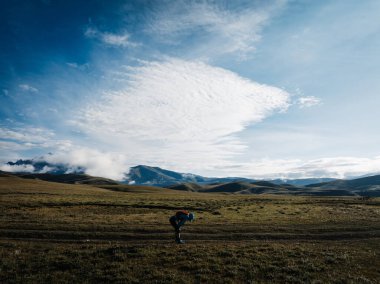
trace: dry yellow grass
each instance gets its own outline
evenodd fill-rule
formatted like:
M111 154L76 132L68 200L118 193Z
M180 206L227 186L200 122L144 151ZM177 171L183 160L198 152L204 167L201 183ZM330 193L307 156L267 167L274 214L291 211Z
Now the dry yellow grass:
M380 278L380 199L298 197L191 193L157 188L125 186L110 186L99 188L86 185L71 185L23 179L14 177L0 177L0 258L0 279L2 283L49 282L182 282L187 283L208 282L212 283L261 282L295 283L300 282L328 282L377 283ZM197 221L183 229L183 238L188 241L183 247L174 243L172 230L167 219L178 209L189 209L196 213Z

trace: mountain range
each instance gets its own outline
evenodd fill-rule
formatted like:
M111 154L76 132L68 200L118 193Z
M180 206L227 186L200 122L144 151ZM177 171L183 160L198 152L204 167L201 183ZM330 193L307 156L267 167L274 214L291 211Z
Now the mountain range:
M16 173L0 172L3 175L14 175L22 178L33 179L39 179L47 181L80 184L103 185L122 186L123 184L136 185L147 185L159 187L164 187L175 190L212 193L255 194L275 194L337 196L380 196L380 175L371 176L347 180L340 180L328 178L319 178L297 179L288 180L282 179L277 179L266 181L235 177L216 178L177 172L149 166L141 165L130 168L129 173L125 175L125 179L121 181L116 181L101 177L94 177L84 174L85 169L81 168L74 169L65 165L59 165L48 163L44 161L24 160L19 160L15 162L8 162L8 165L15 166L20 166L27 165L32 166L34 170L28 173L22 172Z
M205 177L198 175L187 173L181 173L167 170L157 167L153 167L144 165L140 165L131 168L129 172L126 176L125 182L132 184L160 186L166 186L177 185L185 183L210 184L234 182L259 182L260 180L237 177L225 177L221 178L217 177ZM280 185L285 183L298 186L302 186L311 184L327 182L335 180L331 178L308 178L304 179L279 179L269 180L270 183Z
M192 183L207 184L231 182L238 181L255 182L260 180L237 177L225 177L221 178L215 177L205 177L189 173L181 173L160 168L143 165L139 165L130 168L128 173L125 174L125 178L119 182L139 185L166 186L175 185L185 183ZM25 160L21 159L14 162L10 161L5 164L21 169L23 167L22 172L26 171L31 174L51 174L55 175L60 174L85 174L86 169L82 167L73 167L66 164L51 163L41 159L29 159ZM302 186L317 183L329 182L335 180L331 178L308 178L304 179L280 179L268 180L272 183L280 185L285 183L298 186Z

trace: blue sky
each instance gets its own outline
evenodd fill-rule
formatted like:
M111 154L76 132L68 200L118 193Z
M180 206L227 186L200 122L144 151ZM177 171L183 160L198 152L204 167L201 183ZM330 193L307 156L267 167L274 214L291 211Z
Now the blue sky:
M380 1L285 1L74 1L34 0L30 1L1 1L0 8L0 156L2 162L23 158L41 157L53 162L85 167L90 174L120 179L130 166L144 164L210 176L240 176L260 178L285 177L346 177L380 172L380 133L379 129L380 85L380 38ZM22 170L3 165L2 170Z

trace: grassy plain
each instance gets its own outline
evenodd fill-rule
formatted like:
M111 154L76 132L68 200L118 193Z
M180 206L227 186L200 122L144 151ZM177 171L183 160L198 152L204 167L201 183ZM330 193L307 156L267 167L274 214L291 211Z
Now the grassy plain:
M72 185L46 182L5 176L0 178L0 283L7 283L110 283L319 283L380 283L380 199L366 199L354 197L320 197L213 194L184 192L158 188L123 186L106 186L99 188L88 185ZM187 241L185 245L174 244L174 234L167 220L178 209L187 209L195 212L197 221L184 227L182 236Z

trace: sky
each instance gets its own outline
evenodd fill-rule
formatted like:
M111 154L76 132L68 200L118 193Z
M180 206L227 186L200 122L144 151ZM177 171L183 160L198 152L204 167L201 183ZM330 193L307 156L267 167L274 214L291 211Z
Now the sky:
M0 170L19 171L30 169L4 164L19 159L40 159L85 168L86 173L121 180L130 167L142 164L207 176L235 176L255 178L291 178L324 177L346 178L380 172L380 55L380 0L327 0L219 1L33 0L0 1L0 163Z

